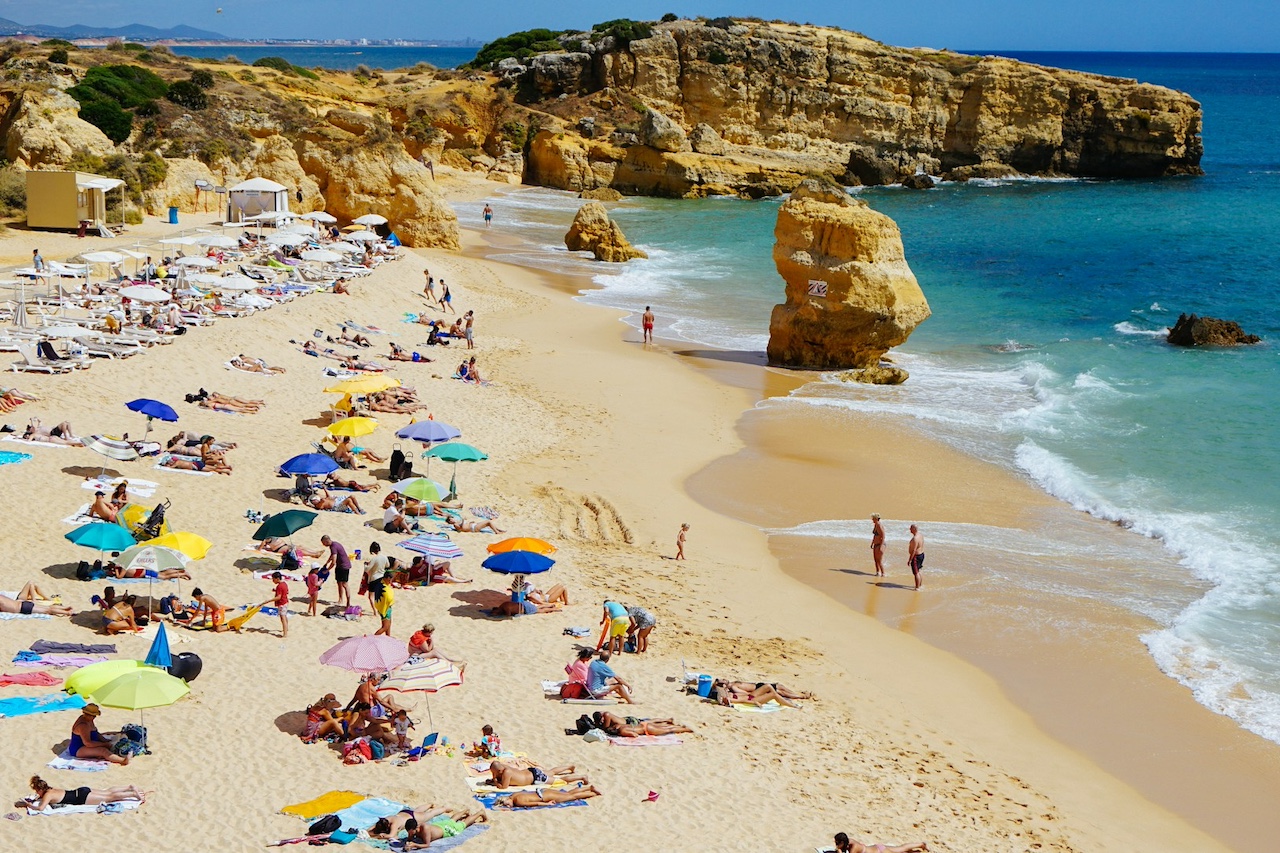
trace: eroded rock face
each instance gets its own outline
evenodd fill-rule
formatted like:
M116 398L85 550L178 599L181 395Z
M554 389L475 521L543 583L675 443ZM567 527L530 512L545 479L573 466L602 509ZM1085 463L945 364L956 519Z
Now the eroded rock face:
M79 118L79 102L64 92L52 88L44 91L27 90L12 104L6 117L5 156L10 162L32 168L57 168L67 164L78 149L102 156L114 153L116 147L98 128Z
M772 310L768 356L770 364L809 369L878 368L881 355L906 341L910 333L931 314L928 303L906 261L899 231L894 221L836 187L805 180L780 208L775 229L774 262L786 285L786 301ZM870 371L862 381L884 381L900 374ZM812 281L826 286L826 297L809 294Z
M586 190L579 193L579 197L584 199L600 201L620 201L624 196L616 190L607 187L594 189Z
M686 134L682 127L670 118L650 108L642 119L638 132L641 144L664 152L679 152L692 150Z
M591 251L597 260L617 263L636 258L647 258L647 254L631 245L616 222L609 220L605 207L599 202L591 201L581 207L565 237L566 247L571 251Z
M1257 344L1262 340L1259 336L1245 333L1237 322L1182 313L1167 335L1167 342L1173 345L1188 347L1201 346L1233 346Z

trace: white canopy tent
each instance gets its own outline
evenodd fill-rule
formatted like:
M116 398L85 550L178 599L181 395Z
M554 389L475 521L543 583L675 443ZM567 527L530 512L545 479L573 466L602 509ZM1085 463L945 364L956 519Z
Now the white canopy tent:
M280 212L287 213L289 209L289 191L285 186L265 178L251 178L228 189L227 222L243 222L264 213Z

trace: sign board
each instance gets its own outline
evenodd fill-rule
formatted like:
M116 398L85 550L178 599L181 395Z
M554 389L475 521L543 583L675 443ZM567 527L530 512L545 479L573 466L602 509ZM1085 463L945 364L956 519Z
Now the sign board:
M828 283L824 281L814 280L809 280L808 285L808 295L812 297L826 298L828 294Z
M201 190L208 190L212 188L208 181L201 179L197 179L194 183L196 189Z

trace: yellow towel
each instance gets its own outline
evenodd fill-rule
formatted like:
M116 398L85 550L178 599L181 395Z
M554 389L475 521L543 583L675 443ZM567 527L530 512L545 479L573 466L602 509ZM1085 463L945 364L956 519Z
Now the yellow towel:
M281 809L282 813L297 816L305 820L310 820L324 815L331 814L350 807L366 799L365 795L347 791L332 791L306 802L287 806Z

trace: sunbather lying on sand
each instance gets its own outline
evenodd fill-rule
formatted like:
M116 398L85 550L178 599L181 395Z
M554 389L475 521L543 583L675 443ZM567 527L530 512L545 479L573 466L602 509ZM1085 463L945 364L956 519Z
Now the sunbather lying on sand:
M282 374L286 372L285 368L281 367L273 367L269 366L261 359L247 357L243 354L239 354L236 358L232 359L230 363L233 367L239 370L250 372L273 374Z
M813 693L796 691L778 683L759 683L735 681L725 681L730 689L745 692L750 692L770 689L785 698L795 700L809 700L817 698Z
M406 395L400 394L399 399L405 402L401 402L389 391L370 393L367 397L367 406L372 411L391 413L408 414L429 408L425 403L413 402Z
M383 372L386 368L376 362L360 360L353 355L342 359L342 367L347 370L353 371L374 372Z
M523 593L526 599L537 604L562 604L567 606L569 602L567 594L567 588L562 584L555 584L546 591L536 588L527 580L514 582L510 588L513 593Z
M641 719L634 717L623 717L607 712L596 712L591 716L596 726L610 735L631 738L643 736L659 736L671 734L691 733L693 729L677 723L671 718L657 719Z
M64 605L47 605L38 603L30 599L22 600L14 599L0 594L0 612L25 615L36 614L69 617L73 612L72 608Z
M33 395L24 394L15 388L0 388L0 412L7 413L11 412L24 402L33 401L39 399Z
M292 545L288 540L276 537L269 537L256 545L256 550L283 555L291 550L302 557L317 558L328 553L325 549L314 550Z
M602 795L601 791L594 786L589 785L567 790L551 788L542 788L535 792L516 792L496 798L493 809L514 809L533 808L586 799Z
M70 446L82 446L83 442L75 436L68 422L64 421L51 428L43 427L38 419L33 419L21 436L22 440Z
M713 691L721 705L746 704L762 706L772 701L791 708L800 708L798 704L777 692L771 684L763 683L754 685L743 682L730 682L723 680L716 680L713 685Z
M341 341L363 347L371 347L372 344L368 337L352 331L344 326L339 337Z
M87 513L88 517L93 518L97 518L107 522L116 523L119 509L112 502L108 500L104 492L100 491L96 491L94 500Z
M460 516L449 514L443 519L458 532L481 532L487 530L497 534L505 532L495 526L491 519L480 519L464 520Z
M507 761L495 760L490 764L490 781L493 786L501 789L553 783L557 781L589 783L589 778L584 774L577 773L575 765L566 765L545 770L524 759L511 759Z
M204 471L229 475L233 472L230 467L218 462L207 463L199 459L191 459L170 455L159 464L164 467L180 470Z
M845 833L841 832L836 834L834 839L837 853L918 853L918 851L928 851L927 842L915 842L891 847L881 843L868 844L851 838Z
M351 512L357 514L364 514L364 510L360 508L354 496L348 496L337 502L330 494L327 489L321 488L310 496L307 501L313 508L324 511L338 511Z
M108 570L114 578L143 578L147 577L146 571L143 567L125 568L117 565ZM191 576L185 569L173 568L155 570L154 577L161 580L180 579L192 580Z
M324 486L361 492L377 492L380 488L380 483L375 483L368 485L364 485L357 482L353 479L347 479L342 477L336 472L332 472L326 478L324 482Z
M21 807L29 806L38 811L42 811L47 807L88 805L93 806L129 800L141 802L145 802L147 793L134 786L120 787L102 790L95 790L86 786L74 789L55 789L37 775L30 778L30 787L38 797L32 801L20 801L14 805Z
M465 810L450 811L448 819L431 822L421 822L414 818L410 818L405 821L404 828L406 832L405 850L426 849L432 842L447 838L451 838L461 834L469 826L488 819L482 811L472 812Z
M176 453L186 453L197 449L203 442L206 434L184 431L180 431L171 438L166 446L166 450ZM223 452L235 449L238 445L234 442L219 441L215 439L210 446L215 450Z
M467 825L486 819L481 810L477 816L472 816L470 809L456 809L452 810L436 807L433 803L413 809L403 809L394 815L378 819L369 831L370 837L393 840L398 838L401 831L405 831L407 822L414 819L419 826L443 815L449 815L449 821L437 824L443 828L454 822ZM457 833L447 833L442 837L451 837Z
M392 491L383 499L382 509L386 510L403 497L405 504L403 511L406 516L442 515L444 510L448 508L460 508L460 504L456 502L432 501L423 502L412 498L405 498L398 492Z
M416 361L422 363L431 362L432 359L420 356L415 360L412 353L392 341L389 346L391 351L388 359L395 361L412 362Z
M27 582L17 594L14 598L18 601L54 601L53 598L43 593L37 585L31 582ZM55 603L61 603L59 598Z

